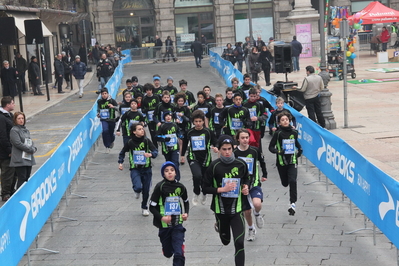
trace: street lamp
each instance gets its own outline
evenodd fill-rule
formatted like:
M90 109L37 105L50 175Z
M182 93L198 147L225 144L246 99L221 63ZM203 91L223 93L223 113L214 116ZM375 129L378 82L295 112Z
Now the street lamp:
M250 41L252 42L254 41L253 37L252 22L252 16L251 1L253 0L247 0L248 2L248 15L249 31Z

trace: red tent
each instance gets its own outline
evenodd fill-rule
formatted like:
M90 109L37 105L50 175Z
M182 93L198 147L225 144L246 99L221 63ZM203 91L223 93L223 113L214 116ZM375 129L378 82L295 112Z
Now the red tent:
M372 2L362 10L359 12L349 17L348 20L355 20L355 18L359 18L363 20L363 24L389 23L392 22L399 22L399 11L389 8L377 1L373 2ZM360 14L360 16L358 15L356 14Z

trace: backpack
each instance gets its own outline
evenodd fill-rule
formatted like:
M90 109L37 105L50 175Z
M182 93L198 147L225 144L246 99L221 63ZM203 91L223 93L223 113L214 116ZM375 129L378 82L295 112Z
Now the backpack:
M262 64L258 62L255 62L254 66L254 70L258 73L260 73L262 70Z

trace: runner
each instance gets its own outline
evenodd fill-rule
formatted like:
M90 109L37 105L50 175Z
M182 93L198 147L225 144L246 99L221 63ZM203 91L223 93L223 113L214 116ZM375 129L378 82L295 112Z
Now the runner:
M143 216L148 216L149 214L147 202L149 198L149 193L151 186L152 177L151 158L156 158L158 154L158 150L153 144L145 135L144 127L140 124L133 124L131 127L132 138L124 146L119 154L119 170L123 170L123 164L126 152L129 152L130 175L136 200L140 197L140 193L142 193L142 198L141 207Z
M204 193L213 195L211 209L215 214L217 223L215 228L219 231L219 235L221 240L224 245L229 245L231 238L231 230L233 235L235 250L235 265L241 266L245 264L244 237L245 239L245 223L243 215L243 211L250 209L249 204L247 199L249 182L247 165L243 160L235 158L233 151L233 140L230 136L226 136L219 141L218 145L220 157L212 162L206 171L202 186Z
M160 229L158 235L162 244L163 255L168 258L174 256L173 261L173 265L176 266L185 265L184 246L184 238L186 229L181 224L188 219L189 207L189 203L187 190L185 186L175 179L177 170L175 165L171 162L167 161L161 166L161 174L164 179L156 185L150 200L150 211L154 216L153 221L153 225Z
M113 148L114 144L115 136L114 132L116 123L116 111L118 107L117 103L108 93L108 89L105 87L101 89L101 98L97 102L97 116L99 117L102 124L102 135L103 143L106 149L104 153L109 153L111 148Z
M292 119L290 114L282 112L276 117L279 125L279 129L275 132L269 145L269 151L276 154L276 164L282 184L285 187L289 186L290 200L290 205L288 211L290 215L294 216L296 211L297 191L297 159L302 155L302 149L298 139L298 132L291 127L290 123Z
M250 132L246 129L241 129L237 131L236 140L238 144L239 144L234 151L235 157L244 160L248 166L248 170L250 182L249 189L249 193L248 197L251 204L252 200L251 208L252 207L255 218L257 228L261 229L264 224L264 220L260 213L262 207L263 197L263 192L261 186L261 181L263 182L267 180L267 173L265 161L263 155L258 148L249 145ZM248 226L248 234L247 241L255 241L256 229L253 224L251 210L245 210L245 216ZM260 165L262 172L262 177L260 180L259 165Z
M136 99L134 99L130 101L130 110L124 113L120 119L120 122L116 132L117 135L120 136L120 130L122 127L123 144L125 145L129 140L131 136L131 132L130 129L131 125L135 124L140 123L144 126L145 121L145 117L142 113L138 111L138 103Z
M192 202L194 206L198 205L199 196L201 192L201 182L207 168L212 160L211 151L211 145L213 145L212 149L213 149L215 153L219 150L216 147L217 141L214 133L209 129L204 126L205 121L205 117L204 113L200 110L193 111L192 118L194 127L189 130L187 134L187 138L183 139L182 157L184 156L187 149L188 149L187 159L193 176L193 187L194 196ZM200 200L201 204L205 205L206 201L206 196L204 192ZM188 147L189 141L191 146Z

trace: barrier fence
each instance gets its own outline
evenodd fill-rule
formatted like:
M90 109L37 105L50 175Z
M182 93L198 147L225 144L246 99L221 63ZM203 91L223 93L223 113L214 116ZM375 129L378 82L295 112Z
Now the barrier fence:
M342 139L327 130L322 128L306 117L287 105L286 106L295 117L297 122L298 137L303 149L303 154L357 206L385 235L396 247L399 247L399 182L389 176L367 160L359 153ZM236 76L242 83L242 74L235 69L230 62L224 60L216 53L210 51L210 65L216 69L226 82L226 86L231 86L230 79ZM275 103L275 97L263 90L262 94L270 103ZM398 254L398 266L399 264L399 252Z
M43 226L53 213L69 186L75 175L79 170L82 163L102 132L100 119L97 116L97 107L95 102L92 108L88 111L74 128L70 132L57 149L51 156L31 177L28 182L22 185L18 190L0 209L0 265L17 265L32 243L37 237ZM112 97L115 97L118 91L123 73L123 65L132 59L128 56L130 51L127 50L122 52L127 56L123 59L106 85ZM48 251L53 252L52 250L44 249Z

